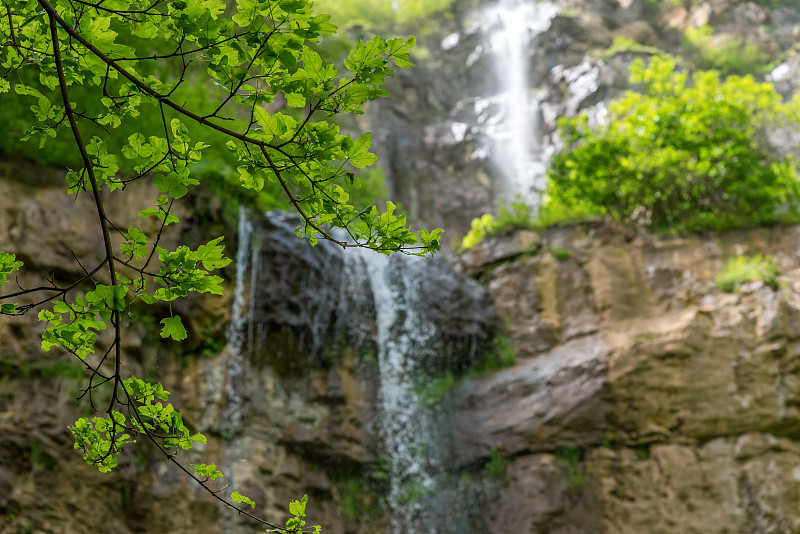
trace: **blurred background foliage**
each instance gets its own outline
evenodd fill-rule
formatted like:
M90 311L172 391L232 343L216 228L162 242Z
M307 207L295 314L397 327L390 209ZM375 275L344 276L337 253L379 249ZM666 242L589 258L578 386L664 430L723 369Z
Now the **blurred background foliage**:
M447 10L460 0L316 0L315 12L331 14L331 21L340 28L338 33L312 45L324 58L341 68L343 61L356 42L379 34L386 37L433 31L440 25L430 16L436 14L447 19ZM227 214L236 213L235 207L242 203L261 210L291 208L277 185L269 183L258 193L239 187L235 159L225 147L225 135L187 123L193 140L202 141L209 145L193 172L204 184L204 193L223 198ZM19 95L12 93L0 94L0 121L4 126L0 131L0 155L10 158L25 158L39 163L59 167L78 168L82 165L72 137L64 130L42 149L34 142L21 140L18 134L36 124L29 106L19 106ZM220 89L198 70L187 83L182 84L174 94L174 99L201 113L212 111L224 96ZM107 132L99 128L84 131L84 137L98 136L106 140L112 149L122 147L130 134L141 133L146 136L164 132L164 126L158 113L148 113L146 109L135 121L124 122L119 128ZM350 193L357 206L380 203L388 197L385 176L379 163L367 169L352 169L356 175L356 188ZM70 87L70 95L81 111L91 115L100 111L100 95L97 88L81 86ZM151 74L165 80L176 81L179 74L178 66L160 61L141 62L139 69L145 75ZM167 52L162 50L145 50L146 44L125 35L121 32L120 41L130 46L136 46L140 54ZM345 132L360 136L366 128L359 123L339 124ZM282 102L276 100L267 110L299 115L300 111L284 107ZM38 84L39 89L54 102L61 101L58 93ZM36 84L34 72L22 73L21 83ZM121 172L131 171L131 161L120 158ZM242 118L230 117L234 123ZM30 105L36 105L35 99L31 99Z

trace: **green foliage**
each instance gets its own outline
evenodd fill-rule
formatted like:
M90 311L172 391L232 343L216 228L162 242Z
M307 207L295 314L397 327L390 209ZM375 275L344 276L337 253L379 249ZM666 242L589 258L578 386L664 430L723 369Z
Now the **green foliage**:
M380 455L372 465L370 469L369 478L377 484L380 485L388 484L391 479L391 472L392 462L390 457Z
M612 45L606 49L601 51L595 55L600 59L606 60L613 57L618 54L631 52L634 53L655 55L663 52L659 48L638 43L628 38L621 36L616 36L613 41Z
M382 168L378 166L373 167L361 170L359 173L353 175L351 186L351 200L353 204L358 206L369 205L382 199L385 200L388 196L388 191L385 174Z
M8 275L19 269L23 266L23 262L16 260L16 256L13 254L0 252L0 284L8 281Z
M715 284L720 291L727 292L735 292L739 290L743 284L753 281L762 281L773 289L778 289L778 284L777 277L780 271L771 259L759 254L753 257L737 256L730 258L722 272L716 277Z
M364 482L360 477L354 476L348 476L338 480L337 485L339 489L340 497L339 505L342 512L350 519L356 519L362 516L365 511L364 507L365 497L367 491Z
M251 506L251 508L255 508L255 502L251 499L241 494L237 490L231 493L231 498L234 502L242 504L247 504ZM298 501L292 501L290 504L290 510L291 512L292 505ZM287 522L287 528L294 528L289 526ZM307 501L307 496L304 496L305 501ZM303 524L306 522L302 522Z
M73 360L71 361L56 361L48 364L38 370L39 375L44 378L58 378L66 380L73 380L85 378L85 371L83 367Z
M358 519L369 522L377 521L379 516L386 510L386 496L392 476L392 462L390 457L380 456L370 466L366 473L348 471L340 474L337 478L337 487L339 491L339 509L350 519Z
M723 82L715 71L688 72L677 70L673 59L657 55L647 65L639 59L631 65L631 82L640 85L642 93L630 91L610 105L608 122L600 126L590 125L587 115L559 120L559 132L567 148L553 159L548 175L547 197L541 210L542 218L551 220L576 215L608 215L619 221L645 224L660 230L689 230L703 228L723 228L778 220L778 207L796 212L798 188L792 157L779 157L769 144L765 131L768 126L800 123L800 99L785 104L770 84L755 82L751 76L730 76Z
M362 26L372 31L385 31L415 24L415 31L419 31L419 24L445 11L453 4L456 0L316 0L316 7L322 11L330 14L332 23L342 26Z
M509 463L508 459L504 458L497 447L493 447L490 451L489 460L484 467L484 473L487 477L504 480L506 479L506 471Z
M647 444L643 444L635 447L634 450L636 457L640 460L646 460L650 458L650 446Z
M122 413L115 410L109 411L105 417L81 418L70 428L75 440L74 449L83 450L83 456L88 464L96 466L100 472L109 472L116 466L118 456L124 446L136 442L130 433L144 435L157 443L159 447L173 455L178 449L187 450L195 443L206 443L206 438L201 434L192 435L183 422L182 415L169 404L165 405L155 400L167 401L169 394L161 384L150 384L133 376L120 382L131 400L132 405L127 406L128 418Z
M340 132L336 117L361 114L365 104L387 94L382 85L396 68L407 68L415 38L374 38L356 43L344 61L345 75L313 49L322 37L336 32L327 15L315 14L310 0L159 0L143 4L137 0L107 0L94 4L64 0L6 2L0 19L1 117L8 135L16 135L35 158L69 165L64 192L92 199L103 248L98 264L76 258L85 275L64 285L30 290L0 294L0 314L18 314L35 309L44 325L42 347L70 353L88 370L88 383L83 392L94 412L96 399L103 399L103 412L78 419L70 429L86 461L105 473L116 467L121 450L143 436L218 499L245 514L244 505L256 506L252 500L234 491L229 502L205 484L223 475L214 464L195 464L190 471L176 460L177 452L206 441L201 434L191 434L161 385L123 375L125 317L161 315L160 337L180 342L189 336L181 317L173 312L172 302L193 292L221 295L223 278L216 273L230 263L220 236L194 249L182 244L172 251L160 246L164 228L180 221L173 208L208 176L235 171L240 197L291 205L303 218L297 233L315 243L321 237L345 246L361 246L385 254L395 251L425 256L439 249L441 230L412 232L390 201L384 209L354 203L350 194L364 179L377 194L379 174L358 171L376 163L369 132L355 139ZM121 195L134 180L152 183L151 205L130 206L149 226L123 228L110 219L104 207L109 195ZM284 529L250 516L279 531L302 529L307 499L290 502L291 518ZM0 253L0 285L23 265L11 253ZM328 232L335 227L344 229L352 240L339 241ZM214 188L233 187L229 180L215 180ZM141 312L141 308L156 305L159 311Z
M30 443L30 450L29 452L31 465L34 471L44 470L48 464L48 458L45 452L43 445L39 440L34 438Z
M434 377L427 376L420 380L420 384L414 389L421 407L427 408L435 405L442 401L445 396L463 382L466 378L457 379L451 371L446 371L443 375Z
M397 502L402 505L419 501L422 499L435 493L436 489L428 484L421 478L417 476L402 482L402 490L397 497Z
M453 390L465 382L511 366L516 363L516 355L511 344L511 340L507 336L499 335L494 338L492 350L476 363L458 377L451 371L447 371L443 374L438 376L421 376L414 390L421 406L425 408L431 407L439 403Z
M208 465L202 464L191 465L196 475L211 480L222 477L223 475L217 468L214 463Z
M530 207L522 202L513 202L508 205L501 206L498 210L498 214L496 218L488 213L472 220L470 229L463 239L461 244L464 249L469 249L488 236L503 232L524 229L534 228L537 226Z
M294 500L290 502L289 509L291 516L286 522L286 530L292 532L312 532L316 534L321 533L321 525L312 526L310 531L303 528L306 525L306 521L302 518L306 517L306 508L308 501L308 496L304 495L300 501ZM248 502L253 503L249 499L245 498Z
M558 247L548 247L548 251L557 259L560 261L566 261L572 258L573 254L570 250Z
M762 71L766 68L770 58L766 52L755 45L734 39L726 41L716 46L712 45L713 27L705 25L698 28L687 27L682 38L682 45L685 56L696 67L702 69L714 69L725 75L738 74L736 75L755 74Z
M516 354L513 348L511 340L508 336L502 335L496 335L492 342L492 351L475 366L478 376L497 371L512 366L516 363Z
M0 287L9 280L9 275L23 267L23 262L16 260L16 256L10 253L0 252ZM15 303L0 303L0 314L15 314L19 306Z
M585 474L580 464L583 454L581 450L572 446L565 446L557 449L554 453L558 462L564 469L567 475L568 481L573 485L577 487L583 486L585 482Z

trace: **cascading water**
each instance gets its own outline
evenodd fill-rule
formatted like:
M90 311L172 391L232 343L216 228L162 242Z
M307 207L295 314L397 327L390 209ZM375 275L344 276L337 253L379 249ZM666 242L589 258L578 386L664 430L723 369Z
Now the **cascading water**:
M226 367L214 383L225 392L217 397L224 405L218 413L217 425L223 437L226 481L236 485L253 478L242 458L243 444L252 437L242 413L251 413L251 404L260 394L253 381L268 375L278 380L296 380L311 369L320 370L337 363L340 348L363 355L364 377L376 376L378 380L368 380L364 385L377 402L363 414L371 420L366 426L375 443L363 446L375 454L387 457L388 479L384 501L394 534L470 534L455 515L441 513L446 509L463 515L457 495L448 489L442 433L434 410L419 405L418 390L424 378L467 369L486 348L495 318L488 295L477 283L458 277L446 262L394 254L390 257L362 249L346 251L325 241L312 248L296 238L293 230L302 220L285 214L267 214L250 222L244 209L240 215L236 289L225 355ZM323 422L332 401L336 407L341 399L328 396L302 400L311 404L324 400L325 406L313 408L315 425L339 423ZM307 420L274 430L279 437L284 430L310 424L307 408L295 407ZM275 397L277 403L287 403L290 396L299 403L304 394ZM270 365L271 372L258 374L260 365ZM280 415L291 403L275 409ZM231 522L226 530L234 533L236 526Z
M420 259L395 254L391 257L368 251L361 250L353 259L362 261L369 279L376 313L376 334L380 379L379 393L381 413L380 436L391 461L390 485L388 503L392 513L392 532L409 534L429 532L423 529L425 508L418 497L435 491L435 482L427 465L433 440L431 431L432 421L429 414L420 408L414 386L416 363L430 350L434 332L430 324L425 322L418 313L415 276Z
M456 289L451 283L456 276L445 264L395 253L390 257L361 249L344 254L348 277L367 277L371 295L363 295L371 300L365 307L374 309L379 378L378 393L379 405L376 416L377 431L384 452L390 460L390 478L387 500L393 534L469 534L472 530L473 501L466 498L444 466L446 450L439 411L420 404L420 388L426 387L425 379L435 367L441 374L443 364L456 372L474 361L481 345L469 319L461 323L462 343L448 344L447 339L453 341L453 331L445 332L433 309L447 301L462 310L487 306L482 289L464 300L466 281ZM351 280L351 286L359 286L359 280Z
M254 288L258 269L250 264L258 261L258 257L255 253L255 247L251 247L251 237L253 233L253 224L248 218L247 213L244 207L240 207L238 230L239 243L236 258L236 286L234 292L234 297L231 322L228 327L226 334L230 344L230 355L228 361L227 381L228 401L223 414L223 424L232 429L239 428L241 416L242 397L240 383L242 379L244 362L243 353L247 336L247 327L252 324L251 318L253 307L253 297L251 293L250 299L245 299L246 275L248 268L251 272L251 288Z
M237 471L243 467L242 416L245 400L245 380L248 369L248 361L245 355L247 342L255 337L247 330L254 328L253 314L255 303L255 291L259 269L261 240L254 235L254 227L245 208L240 206L238 229L239 242L236 257L236 279L231 320L226 333L229 343L227 347L227 371L225 379L227 402L221 410L220 421L220 429L226 441L223 457L225 468L226 483L233 487L241 476ZM227 517L226 531L234 532L234 516ZM247 273L250 272L249 296L245 294L248 286Z
M495 102L499 109L496 115L484 123L484 131L492 141L491 156L501 173L503 182L503 193L506 201L521 201L534 208L538 207L540 194L544 188L546 163L539 140L539 103L537 95L530 87L528 63L531 42L535 36L549 28L551 20L557 12L557 6L551 3L520 0L502 0L479 14L481 25L489 35L488 45L495 68L494 76L498 80L501 92L494 98L476 101L476 115L481 116L487 107Z

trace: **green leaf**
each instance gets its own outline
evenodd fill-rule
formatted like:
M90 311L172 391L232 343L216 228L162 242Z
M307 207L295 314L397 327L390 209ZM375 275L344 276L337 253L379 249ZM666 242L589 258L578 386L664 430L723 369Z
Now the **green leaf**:
M161 320L162 327L160 334L162 338L167 338L169 337L176 341L181 341L189 337L186 330L182 323L181 317L176 315L176 316L165 318Z
M349 162L358 168L363 168L373 164L378 161L378 157L368 151L372 143L372 136L371 132L367 132L355 140L354 140L351 148L349 152Z
M121 248L123 252L137 258L145 257L148 253L147 242L147 237L142 231L132 226L124 236L127 242L121 244Z
M241 494L237 491L234 491L231 495L232 500L237 503L249 504L253 509L255 506L255 502L251 499Z
M188 188L183 183L182 176L174 172L165 175L163 174L156 174L153 179L154 185L161 191L175 198L181 198L188 193Z
M305 517L305 513L306 507L308 501L308 497L306 493L300 501L292 500L290 503L289 509L291 514L297 517Z
M207 465L205 464L191 464L194 471L198 476L202 477L206 477L211 480L218 478L223 477L223 475L217 468L215 464L212 463Z
M218 269L226 266L230 264L232 260L223 256L224 245L220 245L223 239L223 235L203 245L200 245L193 256L193 258L202 263L204 269L209 270Z
M0 252L0 284L8 281L8 276L15 271L19 269L23 266L23 262L16 260L16 255L9 253Z
M291 107L296 108L300 108L305 107L306 103L306 98L302 94L294 93L288 93L284 96L286 96L287 104Z

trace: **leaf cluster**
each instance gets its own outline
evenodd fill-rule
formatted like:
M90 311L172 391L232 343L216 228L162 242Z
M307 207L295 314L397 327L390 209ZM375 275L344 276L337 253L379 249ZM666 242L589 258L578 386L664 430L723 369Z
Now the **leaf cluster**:
M173 455L178 448L188 450L195 443L206 443L206 438L201 434L192 435L183 422L181 414L170 404L164 404L158 401L167 401L169 394L160 384L151 384L135 377L131 377L121 381L131 401L125 404L128 416L116 410L108 410L106 417L79 418L70 429L75 440L74 448L83 451L83 456L88 464L96 466L100 472L110 472L117 464L119 454L124 446L136 442L132 435L142 435L153 439L162 449ZM213 479L218 472L210 474L208 469L203 473Z
M553 159L548 175L547 195L541 214L546 218L553 213L607 215L619 221L648 225L656 229L689 230L703 228L721 228L766 223L777 219L779 209L794 210L798 199L798 187L793 159L788 155L782 156L770 145L767 128L800 123L800 99L785 103L769 83L757 83L751 76L731 76L724 80L714 71L689 72L676 69L675 60L665 56L656 56L647 65L639 59L632 64L630 81L640 86L641 92L630 91L609 106L608 121L594 126L585 115L559 120L559 132L567 148Z
M736 39L731 39L715 45L713 39L713 27L706 25L697 28L687 27L681 41L685 56L696 67L702 69L714 69L725 75L738 74L736 75L755 74L766 69L769 59L768 53L752 43L746 43Z

